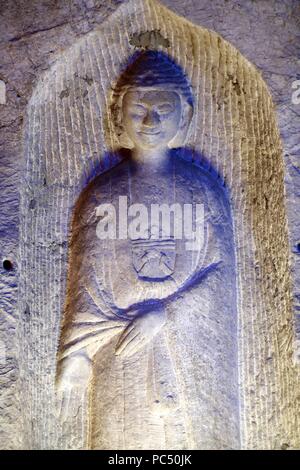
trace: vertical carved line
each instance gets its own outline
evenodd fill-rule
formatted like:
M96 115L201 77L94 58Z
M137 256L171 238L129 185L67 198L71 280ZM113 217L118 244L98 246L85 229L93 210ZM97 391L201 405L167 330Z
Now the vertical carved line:
M266 403L266 409L265 413L259 414L259 418L262 422L261 427L265 430L266 436L271 436L272 432L271 428L269 426L268 412L267 407L272 407L272 400L273 396L272 391L272 384L268 379L268 374L266 374L266 365L262 364L261 368L263 377L265 390L262 389L262 393L260 395L260 403L263 404L267 397L268 403ZM257 128L255 133L257 137L256 140L256 145L260 143L262 136L265 136L266 142L268 142L268 134L270 130L269 128L263 129L264 125L266 125L266 116L260 112L265 109L265 106L261 107L261 105L256 106L257 122L256 126ZM260 173L257 181L262 181L267 177L265 170L266 168L263 161L264 157L263 152L259 159L255 158L255 154L252 162L254 179L256 178L256 167L257 165ZM267 302L262 302L261 293L261 289L259 289L259 293L261 305L260 311L262 312L260 320L261 324L268 319L271 313L269 310ZM261 88L260 90L257 85L257 90L253 90L253 95L255 94L258 98L259 103L262 103L263 99L259 99L263 94ZM264 346L264 343L260 347L260 352L264 353L260 360L266 361L267 354L268 352ZM265 339L268 344L268 350L270 347L270 341L268 337L270 330L271 329L267 328ZM254 213L251 222L253 228L253 232L255 232L255 226L256 226ZM264 203L263 198L264 194L262 186L260 196L262 205ZM259 252L260 265L264 262L261 257ZM259 329L256 330L256 336L259 332ZM265 444L270 448L270 443ZM250 103L252 111L252 100ZM250 97L252 90L250 87ZM269 296L267 292L265 296ZM275 423L275 427L279 426ZM255 285L257 285L255 280L254 278ZM265 216L267 219L267 212Z
M71 84L67 77L67 70L71 69L70 57L65 56L65 65L62 71L62 89L67 91L67 96L62 99L63 110L64 116L64 127L66 130L66 141L68 165L68 172L70 172L71 168L74 173L73 179L76 181L80 181L80 171L78 167L78 161L77 154L74 143L74 139L77 139L77 135L73 118L72 114L73 110L72 108L76 105L70 96L71 94ZM73 82L73 76L72 78L72 84ZM71 164L73 159L73 165Z
M192 56L192 66L194 81L192 82L195 89L195 98L194 121L194 131L192 140L192 144L196 149L198 148L202 149L202 143L198 141L197 135L199 134L198 129L200 117L199 116L200 103L203 93L201 93L202 88L203 84L203 80L205 76L201 66L201 50L200 41L197 33L194 28L191 32L192 36L192 41L194 54Z
M107 65L104 57L102 48L98 37L95 38L97 45L97 47L95 47L95 43L93 42L94 49L94 53L96 58L97 65L100 77L101 77L101 82L104 96L105 106L105 110L109 109L108 108L108 102L107 93L109 89L109 82L108 84L109 74L107 69ZM110 142L107 143L107 147L110 148L114 148L114 138L112 135L112 129L110 125L109 128L109 134ZM97 49L101 53L101 57L98 59ZM100 66L99 59L101 59L101 63L105 66L103 67Z

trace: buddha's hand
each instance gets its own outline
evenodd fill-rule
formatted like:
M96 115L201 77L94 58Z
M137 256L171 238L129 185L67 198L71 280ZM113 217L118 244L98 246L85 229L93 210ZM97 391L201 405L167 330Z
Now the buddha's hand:
M166 313L164 309L160 308L136 317L121 334L116 346L115 354L124 358L129 357L134 354L148 344L161 329L166 321Z
M66 421L68 418L76 416L80 410L84 405L87 395L87 390L92 371L92 361L84 354L79 353L67 357L61 360L59 364L57 380L56 387L57 385L58 412L59 416L62 421Z

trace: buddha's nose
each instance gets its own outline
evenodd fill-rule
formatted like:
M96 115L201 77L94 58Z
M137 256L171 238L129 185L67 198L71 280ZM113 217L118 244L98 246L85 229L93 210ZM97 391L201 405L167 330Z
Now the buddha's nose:
M143 121L144 126L149 127L154 127L158 124L160 123L160 119L158 113L154 111L149 110L149 111L146 115Z

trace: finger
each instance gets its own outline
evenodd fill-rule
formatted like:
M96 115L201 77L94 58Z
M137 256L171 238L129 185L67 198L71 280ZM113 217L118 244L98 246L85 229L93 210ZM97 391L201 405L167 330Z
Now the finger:
M84 391L80 388L75 388L71 401L70 407L71 409L70 410L72 417L77 417L83 405L84 401Z
M133 330L123 339L123 340L118 346L115 352L117 356L123 353L124 349L128 347L129 343L130 344L137 339L136 338L140 335L140 333Z
M141 333L134 331L136 330L132 330L123 338L121 342L119 342L116 349L116 353L117 355L121 354L125 347L126 348L133 340L134 342L135 338Z
M57 418L60 419L62 415L62 411L63 395L63 391L59 390L56 394L56 408Z
M61 407L61 419L64 423L67 419L69 414L70 403L71 397L71 390L70 388L66 388L63 392L63 395Z
M133 325L130 330L125 332L121 337L118 342L116 346L116 349L119 349L124 343L126 344L133 339L133 337L137 335L139 332Z
M139 351L145 346L146 342L145 340L141 340L131 344L123 351L122 356L123 359L127 359L131 357Z
M123 350L122 355L123 358L128 358L137 352L144 347L147 343L147 339L144 337L140 335L140 338L135 338L135 340L128 344L126 348Z
M133 324L132 322L121 334L117 343L117 347L116 345L117 348L121 343L127 336L130 332L134 330L135 326L134 322Z

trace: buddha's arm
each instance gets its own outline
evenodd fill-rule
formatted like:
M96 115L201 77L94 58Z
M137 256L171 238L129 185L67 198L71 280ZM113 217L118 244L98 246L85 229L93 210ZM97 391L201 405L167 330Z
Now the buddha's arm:
M128 321L118 317L112 312L108 308L102 300L99 292L96 287L95 279L91 279L88 286L83 285L80 291L80 297L69 306L71 320L64 325L61 337L60 346L58 355L57 374L57 383L59 387L84 387L90 379L93 359L99 349L103 347L116 335L126 328ZM68 311L66 315L68 318Z
M122 333L119 338L116 348L116 355L123 357L129 357L144 347L154 338L164 325L167 319L166 311L164 306L161 302L160 304L149 308L149 306L143 309L141 308L138 314Z

